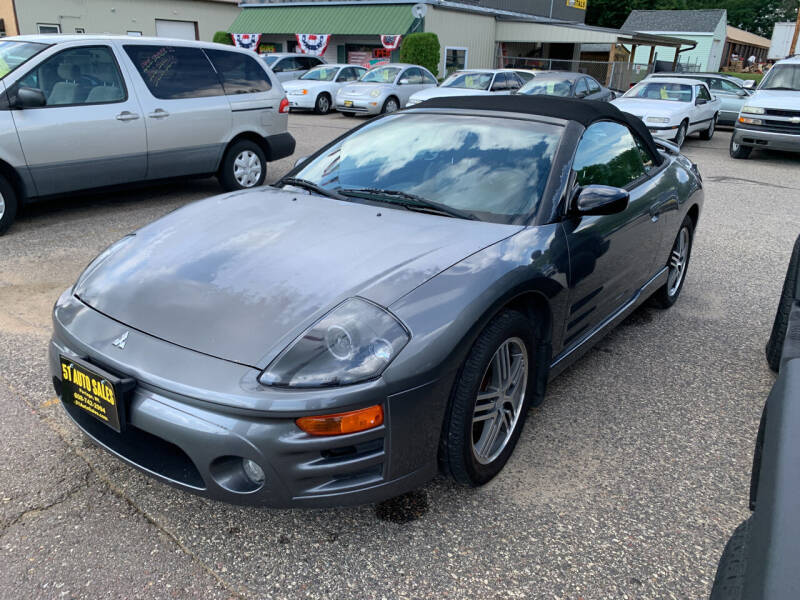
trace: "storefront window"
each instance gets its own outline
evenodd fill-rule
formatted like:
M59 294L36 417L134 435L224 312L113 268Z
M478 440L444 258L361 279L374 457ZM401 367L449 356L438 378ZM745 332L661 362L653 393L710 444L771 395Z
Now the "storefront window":
M467 66L467 58L468 52L467 48L447 47L445 50L445 74L448 75L458 70L464 70Z

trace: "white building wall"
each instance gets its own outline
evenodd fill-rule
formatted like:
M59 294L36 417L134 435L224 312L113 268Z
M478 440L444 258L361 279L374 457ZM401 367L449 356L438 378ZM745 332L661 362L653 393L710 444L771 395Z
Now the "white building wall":
M444 77L445 48L450 47L467 49L467 68L491 68L496 66L495 21L494 17L465 12L442 9L428 5L428 10L424 20L425 31L436 33L439 39L441 49L438 77Z

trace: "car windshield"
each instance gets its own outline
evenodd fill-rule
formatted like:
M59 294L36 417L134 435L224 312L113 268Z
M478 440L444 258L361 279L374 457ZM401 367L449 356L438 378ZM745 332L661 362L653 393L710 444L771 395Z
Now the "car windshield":
M309 71L301 76L300 79L305 80L328 81L332 81L336 75L338 68L336 67L317 67Z
M262 58L264 58L264 59L270 67L281 57L274 55L268 55Z
M692 89L691 85L668 82L643 82L638 84L624 94L624 98L632 98L662 100L682 102L691 102L692 98Z
M800 64L784 64L774 66L765 77L759 89L764 90L785 90L800 91Z
M385 83L393 83L401 69L397 67L379 67L371 70L364 74L360 80L362 82Z
M460 115L406 113L392 115L363 126L314 158L293 176L346 196L349 190L389 190L416 197L492 222L508 223L519 222L536 211L543 193L562 128L556 125L507 118Z
M49 46L46 44L28 42L2 41L0 44L0 79L5 77L21 65Z
M441 87L456 88L479 90L487 90L492 81L493 73L454 73L441 84Z
M572 81L568 79L555 77L543 77L539 76L529 81L518 90L517 94L560 96L566 97L570 96Z

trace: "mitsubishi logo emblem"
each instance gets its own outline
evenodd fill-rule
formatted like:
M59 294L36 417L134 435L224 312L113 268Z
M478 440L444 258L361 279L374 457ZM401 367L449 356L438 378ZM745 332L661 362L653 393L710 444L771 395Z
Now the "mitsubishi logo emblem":
M124 334L112 342L112 345L120 349L124 349L126 344L129 333L127 330Z

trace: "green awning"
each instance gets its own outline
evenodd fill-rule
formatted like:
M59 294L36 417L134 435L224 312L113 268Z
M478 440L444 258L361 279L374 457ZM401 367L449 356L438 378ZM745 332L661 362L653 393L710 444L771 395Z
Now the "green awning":
M385 5L281 6L244 8L228 30L231 33L289 34L306 33L340 35L381 35L404 34L408 31L414 20L409 3L400 5Z

